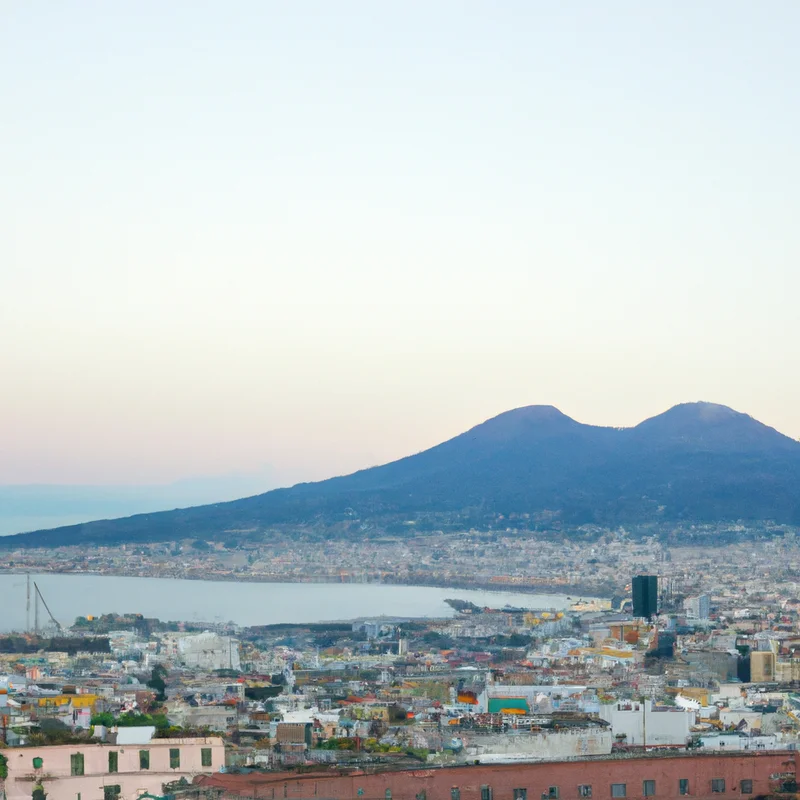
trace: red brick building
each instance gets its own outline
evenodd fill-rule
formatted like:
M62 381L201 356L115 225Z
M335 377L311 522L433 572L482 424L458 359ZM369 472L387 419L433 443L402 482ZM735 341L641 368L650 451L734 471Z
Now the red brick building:
M303 774L288 772L281 773L219 774L197 778L198 783L223 789L225 798L251 798L255 800L404 800L587 800L610 800L652 798L667 800L725 800L794 792L796 751L762 751L753 753L709 754L671 754L587 759L582 761L437 767L380 772L321 770Z

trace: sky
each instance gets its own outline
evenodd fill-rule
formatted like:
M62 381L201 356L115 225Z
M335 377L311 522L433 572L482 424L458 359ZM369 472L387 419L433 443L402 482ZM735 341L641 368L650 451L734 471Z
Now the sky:
M582 422L626 427L684 401L711 400L744 411L796 438L800 436L800 227L797 223L800 180L800 51L796 46L800 7L794 0L654 3L532 0L339 2L0 0L0 484L152 485L203 476L269 474L272 486L344 473L425 449L511 407L550 403Z

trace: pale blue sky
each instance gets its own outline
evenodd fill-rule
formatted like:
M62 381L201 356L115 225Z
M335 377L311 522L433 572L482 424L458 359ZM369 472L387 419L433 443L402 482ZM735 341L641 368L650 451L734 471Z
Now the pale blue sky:
M370 2L94 2L0 0L0 483L155 483L195 475L256 471L269 464L279 483L349 471L423 449L509 407L550 402L583 422L628 426L684 400L724 402L800 438L798 245L800 6L797 2Z

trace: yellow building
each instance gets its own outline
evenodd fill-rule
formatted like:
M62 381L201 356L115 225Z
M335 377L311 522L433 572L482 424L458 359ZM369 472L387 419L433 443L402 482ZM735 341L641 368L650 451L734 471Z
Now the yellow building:
M776 675L775 680L782 683L800 682L800 658L784 658L776 661Z
M775 654L771 651L755 651L750 653L750 676L751 682L771 682L775 680L776 672L776 659Z
M37 702L39 707L57 708L71 705L72 709L89 708L95 711L98 703L102 698L94 694L62 694L55 696L39 698Z

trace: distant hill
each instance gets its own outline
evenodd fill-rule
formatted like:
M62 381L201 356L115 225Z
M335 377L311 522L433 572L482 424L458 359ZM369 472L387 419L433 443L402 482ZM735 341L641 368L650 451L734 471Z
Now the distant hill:
M443 526L481 526L501 515L531 520L530 524L609 525L676 521L769 520L800 525L800 444L747 415L710 402L681 404L632 428L618 429L580 424L551 406L531 406L505 412L436 447L385 465L315 483L302 484L235 501L82 524L0 538L0 548L108 542L165 541L193 538L233 541L262 536L265 529L297 525L329 535L359 536L359 531L405 530L412 519L418 531Z

